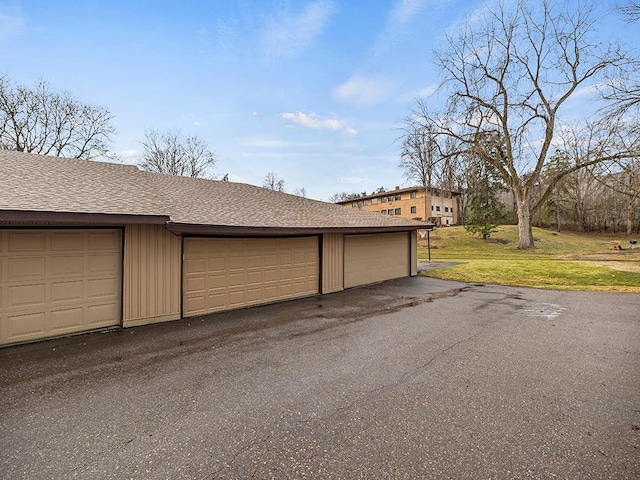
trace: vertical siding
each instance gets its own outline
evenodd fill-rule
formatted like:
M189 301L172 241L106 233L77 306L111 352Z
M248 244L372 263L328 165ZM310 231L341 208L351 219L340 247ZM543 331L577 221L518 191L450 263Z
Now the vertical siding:
M322 288L321 293L323 294L340 291L344 289L344 235L336 233L323 234L322 247L322 270L321 274L322 282Z
M410 238L410 276L416 276L418 272L417 265L417 231L409 232Z
M125 234L124 259L123 323L124 327L174 320L180 318L181 268L181 238L169 232L161 225L131 225L126 227Z

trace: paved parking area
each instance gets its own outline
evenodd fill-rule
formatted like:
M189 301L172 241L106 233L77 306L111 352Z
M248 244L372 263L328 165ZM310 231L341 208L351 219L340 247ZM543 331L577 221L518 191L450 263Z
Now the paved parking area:
M4 478L346 478L640 478L640 295L563 292L462 284L415 277L320 297L140 328L83 335L0 350L0 476Z

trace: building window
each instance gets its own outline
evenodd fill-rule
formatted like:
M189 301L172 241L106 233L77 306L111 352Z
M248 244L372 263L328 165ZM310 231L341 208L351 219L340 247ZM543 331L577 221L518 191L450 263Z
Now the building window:
M395 200L400 200L402 199L402 195L400 194L396 194L395 196Z
M431 210L433 211L434 210L434 206L432 204L431 206Z
M449 212L449 207L446 207L445 205L445 212Z
M394 213L393 209L389 209L388 211L388 215L394 215Z
M438 211L440 211L440 206L436 206L436 211L440 212Z
M388 201L391 202L393 202L394 197L393 195L389 195L388 197Z
M417 209L416 206L411 206L411 213L413 214L417 213Z
M395 215L401 215L401 208L396 208L395 211Z
M374 205L378 203L378 198L376 197L377 198L372 198L371 200L371 204Z
M381 214L386 215L387 214L387 210L381 210Z
M414 191L410 192L410 197L411 199L415 199L416 197L416 193L417 192Z
M364 200L363 204L365 205L363 206L368 206L369 204L369 200L367 199L368 200Z
M381 203L386 203L387 201L387 197L385 196L381 197L380 198Z
M352 207L357 207L357 202L355 201L352 202Z
M363 206L363 202L362 201L358 201L358 207L362 207ZM438 208L439 210L439 207Z

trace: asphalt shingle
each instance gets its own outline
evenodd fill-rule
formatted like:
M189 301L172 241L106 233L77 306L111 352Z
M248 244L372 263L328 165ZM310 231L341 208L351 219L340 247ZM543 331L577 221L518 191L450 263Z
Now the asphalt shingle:
M388 216L304 198L245 184L158 174L142 171L135 166L37 155L0 149L0 210L10 211L169 216L174 224L264 228L325 228L329 229L352 228L419 228L421 224L412 220Z

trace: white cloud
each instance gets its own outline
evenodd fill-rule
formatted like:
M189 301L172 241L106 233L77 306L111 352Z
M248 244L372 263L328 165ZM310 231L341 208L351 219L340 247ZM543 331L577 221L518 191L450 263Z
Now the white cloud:
M353 137L357 135L358 133L358 132L355 128L351 127L347 127L343 132L343 135L350 137Z
M282 12L276 17L272 17L267 20L262 36L262 47L267 58L293 57L310 45L321 33L327 22L335 10L333 0L317 0L306 5L301 12Z
M367 107L376 105L381 103L391 96L393 88L392 82L388 79L382 76L376 76L367 78L360 75L354 75L341 85L335 88L332 95L335 99L359 106Z
M308 128L320 131L326 130L337 131L342 130L344 135L352 137L357 135L358 131L354 128L350 126L346 127L337 119L321 119L314 113L306 114L302 112L290 113L292 112L284 112L280 114L283 119L295 124Z

